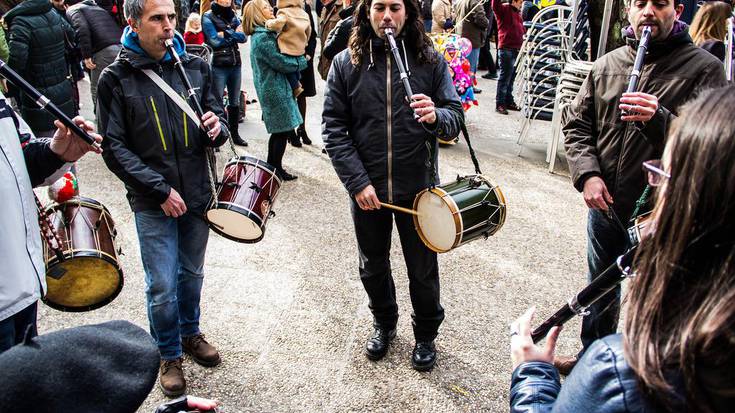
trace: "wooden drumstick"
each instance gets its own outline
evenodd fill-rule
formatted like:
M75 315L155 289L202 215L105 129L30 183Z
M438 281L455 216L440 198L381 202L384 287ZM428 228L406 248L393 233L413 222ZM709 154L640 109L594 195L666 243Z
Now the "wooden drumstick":
M419 215L418 211L394 205L388 203L380 202L380 205L387 208L417 216L419 216Z

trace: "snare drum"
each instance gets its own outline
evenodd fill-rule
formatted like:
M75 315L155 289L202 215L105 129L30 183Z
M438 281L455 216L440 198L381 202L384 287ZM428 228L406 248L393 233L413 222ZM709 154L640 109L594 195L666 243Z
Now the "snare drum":
M267 219L274 214L271 210L281 185L281 180L277 177L275 168L267 163L252 157L242 156L233 158L225 165L222 183L218 191L216 202L212 202L205 216L212 230L226 238L239 242L248 243L254 243L260 241L264 236Z
M471 175L463 177L458 176L455 182L424 190L417 195L414 202L414 208L418 214L414 216L414 224L421 239L429 249L439 253L446 252L466 243L481 237L486 238L496 233L504 224L506 211L506 202L503 194L499 187L482 175Z
M64 259L60 261L48 248L44 243L47 291L44 302L52 308L63 311L77 312L94 310L107 304L117 297L123 286L123 275L115 245L116 232L113 220L108 210L100 203L90 198L79 197L48 207L47 211L59 236Z

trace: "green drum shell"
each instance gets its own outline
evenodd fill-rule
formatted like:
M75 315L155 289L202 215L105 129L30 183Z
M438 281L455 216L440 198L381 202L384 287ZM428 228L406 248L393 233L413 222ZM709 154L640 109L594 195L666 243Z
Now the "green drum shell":
M443 199L448 205L454 216L456 235L454 245L448 250L439 249L433 245L425 238L418 222L418 218L414 216L414 222L421 238L428 247L437 252L445 252L481 237L485 238L496 233L501 228L505 221L506 205L505 199L500 188L487 178L480 175L472 175L459 178L447 184L437 186L432 192ZM419 198L426 190L418 194L413 208L418 209Z

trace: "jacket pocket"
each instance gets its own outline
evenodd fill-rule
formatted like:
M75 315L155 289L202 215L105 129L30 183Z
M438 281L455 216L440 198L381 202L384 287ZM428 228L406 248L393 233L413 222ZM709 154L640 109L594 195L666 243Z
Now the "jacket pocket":
M158 109L155 103L153 96L150 96L149 99L150 105L152 109L155 125L156 130L160 139L164 152L168 152L168 148L164 134L161 119L159 115Z

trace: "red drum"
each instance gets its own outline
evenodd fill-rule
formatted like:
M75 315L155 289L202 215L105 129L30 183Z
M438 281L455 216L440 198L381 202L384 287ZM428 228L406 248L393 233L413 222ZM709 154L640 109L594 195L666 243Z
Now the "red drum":
M43 299L46 304L57 310L75 312L94 310L112 301L120 292L123 286L123 272L119 265L118 254L115 244L116 230L110 213L101 203L89 198L79 197L47 208L47 212L50 217L62 243L63 257L62 261L44 244L45 248L47 293Z
M264 236L267 219L275 214L271 211L281 185L281 180L277 177L275 168L267 163L254 157L242 156L233 158L225 165L221 186L218 190L216 202L212 202L206 214L206 218L212 230L228 239L244 243L255 243L261 240Z

